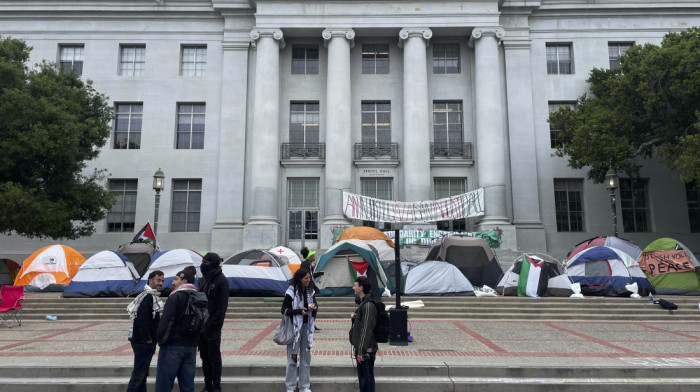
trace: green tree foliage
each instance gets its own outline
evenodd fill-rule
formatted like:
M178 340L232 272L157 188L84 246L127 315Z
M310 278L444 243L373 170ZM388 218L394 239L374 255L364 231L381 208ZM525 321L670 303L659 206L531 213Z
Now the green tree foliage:
M104 145L110 133L111 110L105 96L95 91L90 81L84 82L73 72L58 72L55 64L44 62L31 69L27 65L31 48L22 40L0 37L0 232L6 234L16 233L24 236L74 239L94 232L94 222L104 218L107 209L111 207L112 199L109 193L103 186L104 171L86 170L86 162L97 157L100 147Z
M550 115L549 120L553 127L562 131L559 135L563 145L554 153L561 157L567 156L571 168L589 167L588 176L596 182L603 182L606 171L611 167L619 172L623 171L632 176L637 174L644 158L659 157L668 167L678 170L685 181L700 179L700 29L696 27L679 33L671 33L665 36L660 46L649 44L632 46L621 58L621 65L617 70L593 69L588 80L591 94L581 96L575 109L564 108Z

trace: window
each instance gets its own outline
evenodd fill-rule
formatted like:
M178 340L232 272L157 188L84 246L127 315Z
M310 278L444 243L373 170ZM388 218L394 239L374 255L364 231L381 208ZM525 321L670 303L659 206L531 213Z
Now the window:
M114 197L114 203L107 216L107 232L133 232L135 227L135 216L138 180L134 179L113 179L109 181L109 189Z
M319 70L319 49L318 45L294 45L292 49L292 74L318 74Z
M614 69L619 68L620 64L619 58L626 52L626 50L630 48L634 43L622 43L608 42L609 62L610 70Z
M140 147L142 125L143 103L118 103L116 106L115 120L114 149L139 149Z
M389 48L387 44L363 44L362 49L362 74L389 74Z
M173 189L171 213L171 232L198 232L200 223L201 199L202 179L185 179L183 180L173 180Z
M133 46L135 45L128 46L125 45L121 46L120 61L120 67L119 74L123 76L140 76L143 74L145 67L145 46Z
M318 223L319 201L319 178L288 178L288 191L287 200L289 219L289 240L295 240L308 239L318 239Z
M319 102L292 102L290 105L290 126L289 130L290 152L290 157L320 157L319 132Z
M688 211L690 226L690 230L692 233L696 233L700 232L700 188L697 183L693 181L685 184L686 190L686 195Z
M203 76L206 70L206 66L207 46L182 46L181 53L181 76Z
M458 44L433 44L433 74L460 74L460 53Z
M582 191L583 187L583 181L579 179L554 179L555 210L556 214L557 231L562 232L584 232L584 216Z
M559 102L552 101L548 102L549 110L549 114L556 112L563 107L569 107L570 109L574 109L576 105L576 101L565 101ZM559 137L561 130L553 129L550 123L550 148L557 148L562 146L562 143Z
M462 194L466 192L466 179L462 178L434 178L434 195L435 200L445 198ZM458 219L456 220L436 221L438 230L459 231L466 231L466 219Z
M620 179L620 196L622 211L622 216L624 232L650 232L650 219L648 197L648 183L647 179Z
M82 75L83 63L84 45L61 45L60 48L60 57L59 62L60 70L63 71L68 72L72 70L76 72L78 75Z
M448 157L456 155L464 156L463 147L462 102L434 101L433 107L434 148L433 153L435 157Z
M205 122L205 104L178 104L177 144L176 149L203 149Z
M573 74L572 63L571 43L555 44L548 44L546 46L547 70L547 74Z
M391 102L372 102L366 101L361 104L362 110L362 143L391 143Z
M393 200L392 178L361 178L361 194L364 196L386 200ZM373 227L383 231L391 230L391 223L384 222L364 221L362 223L363 226Z

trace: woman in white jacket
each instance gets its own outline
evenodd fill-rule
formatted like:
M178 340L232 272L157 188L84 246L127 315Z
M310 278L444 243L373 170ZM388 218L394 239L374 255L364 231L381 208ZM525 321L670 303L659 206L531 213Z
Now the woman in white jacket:
M310 289L311 277L309 270L300 267L293 276L292 283L286 292L281 310L282 314L293 319L295 337L294 342L287 346L286 388L288 392L293 392L298 386L300 392L310 392L310 372L311 352L313 341L314 326L317 304L314 294L314 290ZM297 384L297 362L299 362L299 371Z

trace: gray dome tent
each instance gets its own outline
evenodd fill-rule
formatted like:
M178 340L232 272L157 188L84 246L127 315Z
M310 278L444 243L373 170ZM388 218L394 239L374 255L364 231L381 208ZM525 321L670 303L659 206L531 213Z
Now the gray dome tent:
M442 296L459 295L474 296L474 288L467 278L460 272L458 268L449 263L441 261L428 261L412 268L409 272L406 278L405 295L423 295Z

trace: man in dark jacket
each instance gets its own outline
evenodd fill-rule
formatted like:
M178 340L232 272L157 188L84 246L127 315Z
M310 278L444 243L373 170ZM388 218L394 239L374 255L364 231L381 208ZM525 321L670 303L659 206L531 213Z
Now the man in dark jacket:
M180 392L194 392L194 383L196 363L197 337L184 334L188 327L187 323L189 320L186 315L187 308L190 296L187 291L196 291L194 284L196 273L195 267L190 266L177 273L173 282L174 289L168 298L156 334L157 339L160 346L156 377L156 392L172 392L176 376Z
M220 267L221 259L218 254L209 252L205 255L200 266L203 276L199 283L199 291L206 294L208 301L208 309L210 317L206 332L200 335L198 343L205 381L205 387L201 392L221 392L221 385L222 360L220 350L222 329L228 305L229 295L229 287L228 282Z
M160 313L163 307L163 303L158 297L164 281L164 275L162 271L156 270L149 274L146 287L127 308L131 320L129 338L134 354L134 366L126 392L147 392L146 384L151 361L156 349L156 332L160 319Z
M350 342L353 347L354 353L357 363L357 368L360 392L375 392L374 365L378 346L374 334L374 330L377 320L377 311L374 303L370 298L371 283L365 276L359 276L354 283L353 289L360 301L355 313L352 314L352 326L350 332Z

